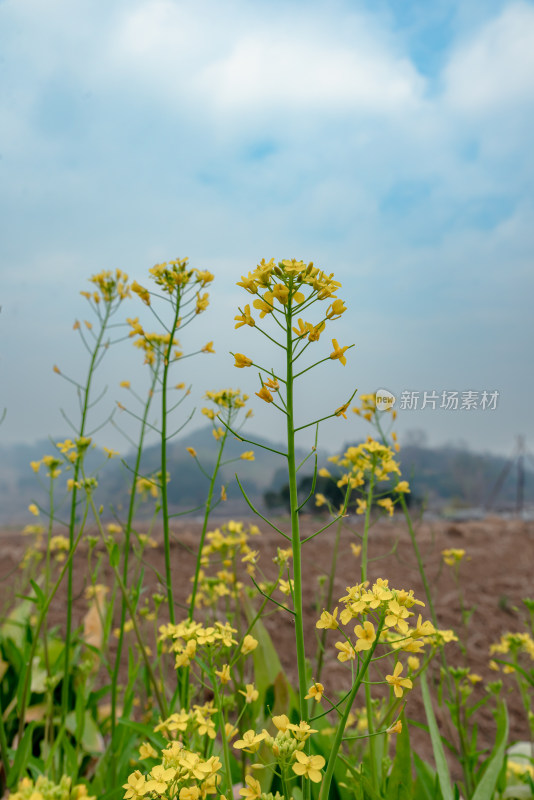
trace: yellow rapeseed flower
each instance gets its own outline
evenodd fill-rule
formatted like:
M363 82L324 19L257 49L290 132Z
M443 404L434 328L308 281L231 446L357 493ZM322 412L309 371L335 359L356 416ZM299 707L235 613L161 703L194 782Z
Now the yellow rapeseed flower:
M242 354L238 353L234 354L235 362L234 366L238 368L243 368L252 366L253 361L249 358Z
M157 758L157 752L154 748L150 743L145 742L141 744L139 750L139 754L141 759L153 758Z
M411 680L408 678L400 678L403 668L402 662L397 662L394 671L392 675L386 675L386 681L393 687L395 695L398 698L403 697L403 689L411 689L413 685Z
M229 664L224 664L220 670L216 670L215 673L219 678L223 685L229 682L231 678L231 673Z
M344 641L342 642L336 642L335 647L340 651L338 654L338 661L343 662L356 659L356 654L354 649L348 642Z
M298 749L295 754L296 763L292 765L292 768L295 773L300 776L305 776L315 783L319 783L322 778L321 770L326 763L324 757L319 755L309 756Z
M354 632L357 638L355 648L357 652L370 650L376 638L376 633L373 624L369 621L365 621L362 626L358 625L354 627Z
M259 800L262 794L262 789L261 785L258 780L249 775L245 776L246 787L239 790L240 795L248 800Z
M136 800L144 795L146 792L145 776L138 770L137 770L128 777L128 782L121 787L127 790L124 796L124 800Z
M120 455L119 452L104 446L103 450L106 454L108 459L110 459L116 456Z
M461 561L465 555L465 549L458 549L452 548L450 549L446 549L442 551L443 559L446 565L452 566Z
M357 506L356 513L360 515L365 513L365 512L367 508L367 502L368 501L357 498Z
M148 290L144 287L140 285L137 281L133 281L131 285L131 290L146 304L144 305L150 306L150 294Z
M253 753L257 751L261 742L265 739L267 735L266 731L261 732L260 734L256 734L254 730L249 730L243 734L243 738L236 741L233 745L234 748L243 750L244 752Z
M383 507L391 518L394 512L394 504L390 498L384 498L377 501L377 505Z
M248 634L244 638L241 647L241 653L244 655L248 655L256 649L258 645L258 642L252 635Z
M247 325L252 327L256 325L255 321L251 315L250 306L249 304L245 305L242 314L233 318L236 322L235 329L237 329L242 326Z
M258 397L268 403L274 402L273 401L273 397L272 395L266 387L267 386L262 386L260 390L260 391L255 393Z
M315 683L309 688L308 693L305 697L305 699L314 699L320 703L322 699L322 696L324 692L324 687L322 683Z
M258 699L259 695L258 691L253 684L247 684L245 690L239 690L239 693L243 695L247 704L251 703Z
M330 358L334 360L339 359L342 364L346 366L346 358L344 355L345 351L350 348L348 346L340 347L336 339L332 339L332 345L334 349L332 353L330 354Z
M328 309L327 308L326 316L328 319L333 320L340 318L343 313L347 310L344 305L343 300L339 299L335 299Z
M331 629L335 630L339 627L339 623L337 621L338 611L338 607L336 607L332 615L328 611L324 610L316 624L316 628L323 629Z
M347 420L346 413L349 403L346 403L346 404L340 407L334 412L336 417L337 416L341 416Z

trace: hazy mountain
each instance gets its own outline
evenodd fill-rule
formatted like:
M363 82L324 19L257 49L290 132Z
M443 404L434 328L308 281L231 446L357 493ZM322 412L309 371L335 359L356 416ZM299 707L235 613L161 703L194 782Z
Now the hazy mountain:
M404 477L410 481L413 495L435 509L451 506L458 508L478 506L498 508L515 508L518 482L518 464L500 456L472 452L461 447L432 448L419 444L405 444L399 456ZM249 512L235 479L236 472L252 503L264 507L265 492L278 493L288 481L283 458L272 452L238 441L230 434L225 450L223 463L213 495L219 498L222 483L226 486L228 501L218 509L233 516ZM53 451L53 439L46 439L32 444L0 446L0 524L24 525L34 520L26 509L31 502L46 504L48 485L44 469L36 476L29 463ZM173 510L182 511L200 506L206 499L209 483L186 448L193 447L204 470L210 475L219 452L210 426L168 443L169 497ZM103 452L94 449L87 454L87 473L98 472L98 503L107 508L119 508L128 502L134 456L129 453L123 463L118 459L108 460ZM142 474L149 476L159 471L159 445L146 447L141 466ZM524 504L534 504L534 474L530 468L532 461L527 459L524 464ZM299 473L299 480L314 472L311 457ZM258 442L272 448L283 450L283 446L257 436L251 436ZM241 460L239 455L248 450L255 450L255 461ZM328 453L321 451L317 454L319 466L326 465ZM308 454L303 451L297 453L297 460L301 460ZM57 496L58 510L61 515L61 497ZM497 495L496 490L499 479L501 484Z

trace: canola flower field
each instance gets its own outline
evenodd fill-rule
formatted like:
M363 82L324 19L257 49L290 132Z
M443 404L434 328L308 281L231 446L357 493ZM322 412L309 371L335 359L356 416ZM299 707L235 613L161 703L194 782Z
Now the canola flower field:
M190 595L179 600L171 553L172 515L168 495L168 449L188 388L179 379L182 358L215 355L214 342L184 354L177 335L207 310L213 275L179 259L154 266L144 287L119 270L93 275L86 297L92 319L74 323L87 357L84 383L53 369L73 385L79 400L79 419L69 420L73 436L57 443L30 466L47 488L48 503L28 507L36 521L25 528L29 543L19 568L19 589L0 624L0 793L15 800L144 798L284 800L367 800L484 800L534 797L532 690L534 686L534 600L523 597L520 628L502 631L487 655L496 679L486 682L457 656L473 610L462 599L462 566L469 556L463 548L444 548L443 565L454 578L461 604L457 625L443 629L409 506L410 484L401 473L394 411L378 411L373 394L340 398L338 407L310 423L294 400L299 378L310 371L345 366L352 346L334 339L335 323L347 311L334 275L297 260L264 261L238 282L247 301L236 311L235 328L251 328L248 353L234 353L235 367L259 372L258 390L251 399L235 388L207 392L203 414L211 421L217 457L212 472L205 470L192 446L188 453L207 479L202 521L191 549ZM149 390L143 398L126 380L121 385L131 399L117 404L138 428L127 470L131 484L128 506L108 522L110 510L98 504L98 472L87 472L86 455L95 447L92 414L96 402L95 377L103 357L113 358L113 344L126 336L138 348L149 375ZM247 436L245 424L256 402L269 404L283 417L285 448L275 451L286 466L290 513L287 526L257 510L237 479L251 513L274 533L277 543L266 566L259 525L246 520L215 525L212 514L227 498L220 477L228 437L237 436L246 446L238 462L261 458L261 446ZM370 579L369 538L376 520L394 516L403 521L423 591L394 583L387 574ZM356 412L369 424L368 440L318 465L317 446L322 421ZM331 563L318 589L314 639L306 635L304 597L309 583L303 551L310 542L334 534ZM273 612L290 621L293 670L285 672L265 622ZM341 595L335 592L340 542L348 536L360 573ZM511 741L506 688L513 680L530 738L520 743ZM412 747L414 722L409 716L410 694L418 686L426 720L417 727L428 738L431 760ZM158 591L148 591L147 559L156 526L161 530L164 567L157 575ZM83 625L75 625L76 563L83 553L89 577ZM283 368L276 372L255 361L252 333L283 354ZM144 475L142 457L148 432L160 436L160 469ZM315 431L315 445L301 464L296 461L295 436L306 427ZM495 721L491 746L480 746L477 714L490 708ZM155 319L156 331L147 330L139 315L122 318L124 303L136 303ZM305 466L314 473L307 498L299 495L299 472ZM330 682L326 664L333 658L346 673L343 683ZM65 597L61 627L52 622L51 609L57 596ZM303 507L315 503L314 530L302 524ZM145 532L136 526L141 504L152 520ZM120 456L103 447L103 459ZM105 568L112 581L101 582Z

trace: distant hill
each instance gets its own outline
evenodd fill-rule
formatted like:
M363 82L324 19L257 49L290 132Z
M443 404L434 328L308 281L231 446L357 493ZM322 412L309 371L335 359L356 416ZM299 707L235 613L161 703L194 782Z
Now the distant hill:
M245 491L253 503L263 505L263 494L267 487L281 485L285 478L284 459L275 453L252 446L229 435L225 448L223 460L215 489L216 497L220 496L221 485L225 485L228 499L223 510L230 514L243 514L249 510L235 479L237 473ZM33 520L26 509L31 502L45 503L47 488L44 474L35 475L30 466L30 461L39 459L45 454L53 453L53 442L62 438L39 440L33 445L0 446L0 524L27 524ZM169 499L174 511L183 511L197 507L205 502L209 483L186 448L193 447L206 474L211 475L218 453L218 445L213 436L212 427L208 426L169 443L168 447ZM126 466L118 459L109 460L101 451L93 450L88 452L86 465L89 472L98 469L98 503L107 507L119 508L127 503L134 458L133 454L127 454L124 459ZM146 447L141 464L141 473L146 476L159 472L159 444ZM250 437L261 444L283 450L283 446L255 434ZM255 461L241 460L241 453L254 450ZM303 459L308 452L297 450L297 459ZM324 462L327 456L326 452L318 452L319 459Z
M496 498L492 498L492 491L507 465L505 458L487 453L474 453L463 448L450 446L437 448L408 444L399 453L403 476L410 481L413 495L432 509L478 507L515 508L517 481L517 467L510 469ZM219 497L221 484L225 484L228 501L218 509L234 516L250 512L235 481L236 471L252 502L264 508L265 492L278 493L287 481L286 469L282 458L274 453L238 441L231 435L227 442L224 461L215 491ZM33 521L27 510L28 503L46 503L47 482L43 475L37 475L30 469L30 462L52 452L55 439L39 441L32 445L0 446L0 525L23 525ZM171 442L168 449L170 480L168 488L170 501L174 511L186 511L202 504L206 497L209 484L186 449L193 446L205 471L210 475L219 449L209 426ZM127 503L131 474L126 466L118 459L108 460L102 452L93 449L88 455L87 465L89 472L98 469L98 502L107 507L119 508ZM159 447L155 445L145 449L142 464L142 474L149 475L159 471ZM526 505L534 503L534 473L524 465L524 499ZM283 450L282 446L262 437L251 435L258 443ZM311 458L298 476L302 479L313 472L313 463ZM240 460L241 453L253 449L257 458L253 461ZM318 455L319 466L327 465L328 452L320 451ZM133 456L125 456L126 465L133 468ZM297 457L300 461L307 453L299 450Z

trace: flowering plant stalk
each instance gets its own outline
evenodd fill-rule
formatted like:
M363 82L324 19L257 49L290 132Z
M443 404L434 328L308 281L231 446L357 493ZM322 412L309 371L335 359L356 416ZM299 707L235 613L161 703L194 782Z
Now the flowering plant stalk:
M97 319L96 331L92 322L85 320L83 328L78 320L74 324L74 329L78 331L89 356L89 362L86 379L83 385L63 374L58 367L54 365L54 371L76 387L80 408L80 418L77 426L62 412L64 417L75 434L74 441L68 439L56 445L57 454L32 463L32 467L37 473L43 463L47 469L50 481L48 517L48 542L45 569L45 592L34 587L38 599L39 615L25 678L19 698L19 739L23 735L26 719L26 708L29 696L33 658L38 637L42 629L46 640L46 618L50 603L56 593L63 578L67 573L67 594L63 678L61 690L61 718L66 718L69 705L69 683L72 629L73 585L73 560L76 548L81 538L87 514L87 504L80 521L77 517L79 507L78 492L82 487L80 480L84 458L91 443L91 437L101 426L88 430L89 411L100 398L93 400L92 395L95 372L112 342L107 338L110 322L123 300L129 296L128 276L119 269L114 272L104 271L93 276L90 280L94 287L92 291L80 292L88 301ZM53 484L65 468L72 471L72 477L67 480L67 487L70 493L70 507L67 525L69 534L64 546L66 562L54 586L50 584L50 555L54 539L52 532L55 516ZM59 767L61 772L64 757L64 749L60 748ZM32 503L30 511L39 514L39 508ZM49 724L47 731L50 743L53 733ZM50 673L45 644L45 656L50 681ZM60 728L60 737L64 728Z
M310 264L294 260L285 260L275 264L273 259L267 263L263 259L256 269L237 284L254 296L253 307L259 312L260 320L268 317L280 330L280 341L269 334L253 317L249 304L244 305L236 319L236 329L245 325L256 329L285 353L285 374L281 375L256 363L248 356L238 353L234 354L236 368L257 367L260 371L260 388L256 395L265 402L271 404L286 417L287 452L276 451L286 459L288 472L291 530L290 538L274 524L268 523L292 544L292 595L297 657L299 706L302 720L307 718L306 688L307 684L306 658L303 625L301 552L304 542L300 538L299 515L304 503L299 504L297 490L297 465L295 455L295 437L298 432L310 427L317 427L320 422L329 418L343 416L355 392L344 405L321 418L298 425L295 412L295 385L299 378L323 362L337 360L346 365L345 352L354 345L340 347L332 338L333 351L329 355L299 370L297 362L313 343L318 342L327 323L340 318L346 309L342 300L335 297L340 285L334 278ZM303 317L313 304L329 301L325 311L315 323L305 321ZM317 466L315 458L314 487ZM311 538L322 531L317 531Z
M472 720L476 711L493 699L496 703L495 716L497 720L497 731L496 754L502 756L502 741L507 735L508 720L506 706L500 696L500 686L498 682L488 684L485 695L480 698L472 698L473 690L482 680L480 676L470 670L468 666L456 667L452 665L444 644L457 641L465 661L467 650L454 631L441 631L441 639L436 640L441 663L438 699L442 705L442 696L450 718L451 727L455 736L449 737L448 743L450 750L456 754L462 770L463 782L462 791L469 797L487 796L482 793L489 791L487 782L481 781L480 749L477 743L478 725ZM392 514L394 505L398 505L401 509L406 523L434 629L438 630L438 619L432 590L426 571L407 501L410 490L408 482L401 480L399 474L395 488L396 498L390 509ZM389 409L382 411L377 410L375 395L362 395L362 406L353 408L355 413L365 419L375 427L382 445L398 452L400 448L396 434L384 426L384 420L396 421L396 412ZM466 633L469 621L475 609L466 607L460 581L460 565L465 555L464 549L453 549L442 550L443 563L452 569L459 596L462 623ZM439 739L436 734L433 743L441 789L444 795L452 793L451 782ZM430 729L435 723L429 691L426 687L425 707ZM494 766L487 772L495 775L495 783L499 769ZM417 674L425 673L426 663L417 669ZM425 679L424 686L428 686Z
M161 374L157 377L158 388L161 393L160 458L161 470L159 488L161 495L161 509L163 526L167 604L170 622L175 623L175 613L170 552L170 520L168 496L167 453L168 441L182 429L169 433L167 426L169 414L172 410L169 400L170 371L173 365L194 353L184 356L176 336L178 329L182 330L209 306L209 294L200 292L215 278L210 272L188 268L188 259L177 259L156 265L149 270L151 278L162 293L161 299L170 305L171 325L164 323L153 305L153 298L155 294L136 282L132 283L132 289L152 312L163 328L163 332L157 333L146 332L137 318L128 320L132 329L131 335L135 337L134 344L144 350L146 363L153 365L159 357L162 368ZM197 352L214 353L213 343L209 342Z
M104 341L109 323L124 299L131 295L127 282L128 276L118 269L114 272L104 271L92 277L91 282L96 286L93 292L82 292L95 312L99 323L98 332L94 334L91 323L85 322L85 326L94 341L93 349L87 345L81 325L77 321L74 326L79 332L83 342L90 354L90 361L85 386L76 385L81 394L81 416L78 428L73 427L77 434L78 457L74 461L72 491L69 522L69 547L72 552L74 546L76 531L76 519L78 480L84 456L90 443L89 437L94 434L99 427L87 434L86 430L93 378L96 368L101 362L110 345L110 341ZM67 584L68 597L66 622L64 676L69 674L70 643L72 622L73 562L71 557L69 561ZM68 681L63 681L61 710L63 718L67 715L68 701Z

